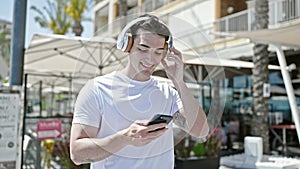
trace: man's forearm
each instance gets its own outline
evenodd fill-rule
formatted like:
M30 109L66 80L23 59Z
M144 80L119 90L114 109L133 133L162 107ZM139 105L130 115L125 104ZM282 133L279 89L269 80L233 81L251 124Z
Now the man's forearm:
M183 104L183 110L184 108L183 116L185 117L186 121L186 130L192 135L196 137L204 137L208 134L209 130L209 127L208 127L206 115L202 108L201 108L196 100L184 82L182 81L183 82L178 82L175 86L178 91Z
M99 139L97 138L84 138L78 139L72 142L71 149L71 157L74 163L78 165L81 164L94 162L102 160L110 156L114 153L118 151L127 145L128 141L128 139L119 132L115 134L104 138Z

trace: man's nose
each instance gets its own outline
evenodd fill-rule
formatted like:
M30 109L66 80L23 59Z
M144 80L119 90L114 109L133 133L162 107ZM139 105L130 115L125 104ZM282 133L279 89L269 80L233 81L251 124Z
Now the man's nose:
M146 57L147 61L151 61L152 62L154 58L153 56L154 54L154 50L151 50L147 53Z

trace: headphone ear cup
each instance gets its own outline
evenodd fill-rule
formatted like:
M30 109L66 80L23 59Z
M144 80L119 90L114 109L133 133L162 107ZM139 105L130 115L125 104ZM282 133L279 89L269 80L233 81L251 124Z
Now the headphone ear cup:
M133 40L132 36L128 35L126 35L127 37L126 44L124 44L124 49L123 47L124 50L122 51L126 52L130 52L131 49L133 44Z
M168 41L166 41L164 45L164 49L167 53L171 51L168 50L171 50L169 49L173 47L173 37L171 36L170 35Z
M125 34L123 38L118 37L118 39L120 39L117 43L117 48L124 52L129 52L131 48L133 43L133 39L131 35L129 34Z

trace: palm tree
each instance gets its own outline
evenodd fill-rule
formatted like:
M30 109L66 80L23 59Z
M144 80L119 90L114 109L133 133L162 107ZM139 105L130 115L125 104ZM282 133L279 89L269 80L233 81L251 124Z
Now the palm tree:
M2 30L4 31L0 31L0 48L1 48L0 52L0 56L3 57L6 62L7 65L9 65L10 56L11 44L11 37L10 39L11 34L9 30Z
M68 16L65 11L67 0L51 0L53 1L47 0L47 7L43 6L44 11L45 9L46 15L39 9L35 6L31 6L31 9L38 13L39 15L34 18L36 22L38 22L42 28L49 28L53 33L58 34L66 34L71 26L70 20Z
M69 0L68 5L66 7L66 12L72 19L74 23L73 24L72 28L73 34L74 32L76 36L81 36L82 32L83 32L83 28L81 24L81 21L84 19L83 14L85 10L88 10L87 0Z
M268 45L262 44L255 44L253 49L254 53L253 59L254 67L252 71L253 89L253 113L251 127L251 134L255 136L262 136L263 140L264 153L269 153L269 137L268 114L268 99L263 96L263 87L265 83L268 83L269 79L268 62L269 64L268 51ZM255 0L255 19L253 25L255 30L263 29L267 29L269 20L268 13L269 9L268 4L268 0Z

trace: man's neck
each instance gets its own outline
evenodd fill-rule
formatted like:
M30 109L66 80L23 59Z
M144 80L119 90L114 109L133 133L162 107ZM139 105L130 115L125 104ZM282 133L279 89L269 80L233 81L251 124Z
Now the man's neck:
M120 71L123 74L129 78L137 81L146 81L150 79L150 75L145 74L147 73L141 72L137 73L132 70L128 69L129 68L124 68L124 69Z

